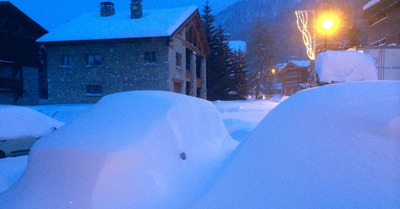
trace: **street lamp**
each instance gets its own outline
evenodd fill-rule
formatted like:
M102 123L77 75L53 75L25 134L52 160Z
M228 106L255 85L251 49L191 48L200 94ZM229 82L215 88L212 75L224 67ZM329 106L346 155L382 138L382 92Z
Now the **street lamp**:
M322 23L322 27L324 30L325 34L324 41L325 49L324 51L328 50L327 49L327 35L329 31L333 26L334 25L334 21L330 18L325 18L327 19L324 19Z

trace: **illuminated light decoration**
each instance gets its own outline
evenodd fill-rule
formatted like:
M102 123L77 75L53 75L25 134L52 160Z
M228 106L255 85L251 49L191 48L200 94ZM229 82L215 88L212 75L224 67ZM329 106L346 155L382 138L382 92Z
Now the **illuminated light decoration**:
M315 60L315 54L313 48L313 41L310 33L308 29L308 16L307 11L296 11L295 14L296 14L297 24L298 28L302 34L303 41L306 47L307 53L307 54L310 60Z

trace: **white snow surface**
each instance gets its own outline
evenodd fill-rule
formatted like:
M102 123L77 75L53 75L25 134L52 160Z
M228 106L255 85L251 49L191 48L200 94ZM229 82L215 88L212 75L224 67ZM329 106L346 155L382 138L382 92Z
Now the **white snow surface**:
M48 136L37 141L31 149L27 168L19 181L0 196L0 208L53 208L115 208L175 208L173 209L186 208L207 191L223 166L223 162L237 145L228 133L214 105L208 101L184 95L169 92L147 91L140 91L114 94L104 97L90 110ZM181 158L181 153L186 153L186 159Z
M376 81L374 82L354 82L335 84L301 91L290 97L270 112L260 123L251 134L237 149L232 161L207 195L190 209L199 209L210 208L215 209L282 208L364 208L400 208L400 93L400 82Z
M376 67L373 59L367 54L362 53L357 51L329 51L319 54L317 57L315 66L317 74L318 74L320 81L329 83L336 82L362 81L369 80L378 80L378 71Z
M0 105L0 140L5 140L23 138L28 137L39 138L54 131L55 128L61 127L64 123L60 122L30 108L18 106L4 105Z
M306 60L292 60L294 61L290 61L300 67L308 67L310 65L310 61Z
M38 39L38 42L70 41L87 40L117 39L136 38L159 37L166 37L170 36L197 10L197 6L186 7L151 10L143 10L143 17L138 19L130 19L130 11L117 11L113 16L103 17L98 13L85 13L78 18L59 27L51 31Z
M12 187L0 195L0 208L167 208L208 209L229 208L236 209L265 208L400 208L400 89L400 81L367 81L339 83L301 91L290 97L282 99L282 104L265 101L218 101L214 103L229 132L233 135L239 132L241 144L231 152L235 143L228 137L224 139L230 146L224 151L211 152L207 149L217 147L215 142L207 148L199 142L197 137L185 140L180 149L169 143L178 139L170 127L179 127L195 119L193 123L176 130L188 130L192 127L208 127L197 131L203 136L211 130L215 133L221 123L220 119L215 119L215 107L209 106L209 102L193 98L181 103L179 107L170 109L167 100L172 102L179 100L171 93L155 102L145 96L135 99L140 105L120 105L133 102L125 93L107 97L93 108L49 136L39 140L29 157L28 165L21 179ZM24 165L26 157L0 159L0 176L7 186L11 186L10 179L18 178ZM177 111L181 114L178 125L168 125L166 121L177 117ZM178 157L182 149L187 153L187 159L183 160ZM189 145L199 150L197 155L188 149ZM209 111L211 116L207 119L202 118ZM137 140L136 135L148 136ZM225 130L221 128L221 136L225 136ZM94 142L94 137L102 140ZM127 138L132 139L132 145Z

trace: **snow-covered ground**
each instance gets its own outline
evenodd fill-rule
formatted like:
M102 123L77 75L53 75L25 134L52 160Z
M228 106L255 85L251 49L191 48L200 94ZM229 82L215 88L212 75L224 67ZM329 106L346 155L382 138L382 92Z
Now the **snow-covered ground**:
M179 105L169 113L173 105L162 102L161 106L166 108L145 119L149 122L154 117L163 119L156 125L140 127L140 122L122 119L117 123L123 126L124 134L116 133L121 137L138 135L134 131L141 130L148 137L144 141L151 139L151 145L146 146L140 143L126 144L125 140L110 138L106 131L115 124L116 115L125 115L117 111L111 112L116 107L106 102L106 106L86 106L77 111L85 113L76 120L57 118L67 124L55 133L36 144L30 157L26 172L17 180L25 168L27 156L0 160L0 183L0 192L16 182L15 186L0 194L0 208L46 208L46 202L58 208L111 208L171 208L211 209L222 208L382 208L400 208L400 81L370 81L334 84L298 92L281 103L268 101L235 101L207 103L182 99L186 102L177 102L176 97L166 98L172 104L188 102L193 105ZM196 132L203 137L204 130L210 130L206 144L202 144L199 137L188 140L187 134ZM240 144L231 154L225 155L234 143L221 126L222 122L234 140ZM151 109L151 105L145 105L139 111L128 110L142 117ZM160 159L152 147L158 147L166 152L162 154L167 160ZM108 140L99 144L94 144L90 134ZM82 132L84 137L72 135L70 142L65 135L76 129L79 136ZM202 131L198 132L192 128L191 118ZM164 139L170 139L182 142L180 146ZM174 158L183 152L188 159ZM57 106L52 106L47 115L53 114ZM200 111L186 108L196 104ZM133 124L132 130L125 126L128 121ZM144 179L149 168L152 177ZM102 143L110 145L110 149L102 148ZM229 146L215 146L223 141ZM106 122L103 117L114 119ZM90 150L95 146L98 153ZM208 168L209 159L214 159ZM66 201L62 205L56 201ZM64 106L65 110L75 112ZM165 115L173 116L166 119ZM198 152L193 147L203 151ZM141 179L135 182L131 179Z

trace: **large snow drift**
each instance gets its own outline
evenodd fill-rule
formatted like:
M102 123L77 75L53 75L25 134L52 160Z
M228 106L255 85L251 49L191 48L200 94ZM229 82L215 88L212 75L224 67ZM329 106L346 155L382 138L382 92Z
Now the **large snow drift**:
M26 137L39 138L43 136L52 132L56 128L61 127L64 123L60 122L32 109L25 107L18 106L0 105L0 140L9 139L25 138Z
M32 209L37 208L89 208L93 209L108 208L116 209L121 208L158 208L186 208L207 191L218 173L224 160L237 145L227 132L214 105L208 101L169 92L140 91L114 94L104 97L89 111L50 135L39 140L31 150L26 171L18 182L0 196L0 208Z
M363 81L368 80L378 80L378 72L373 59L367 54L362 53L355 51L328 51L318 55L316 61L316 71L318 75L321 82L331 83L334 82Z
M232 162L213 188L193 209L209 209L290 208L372 208L400 208L400 82L376 82L354 82L329 85L299 92L273 109L255 129L246 141L242 142Z

